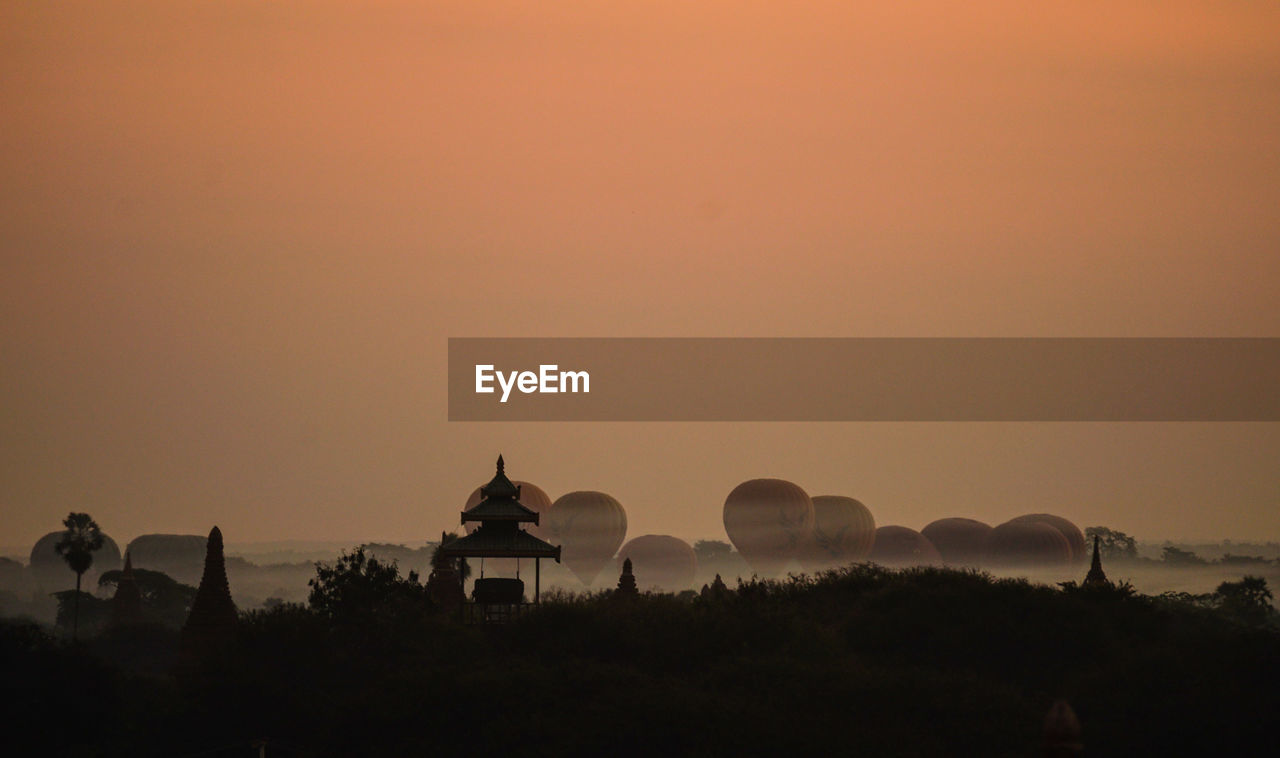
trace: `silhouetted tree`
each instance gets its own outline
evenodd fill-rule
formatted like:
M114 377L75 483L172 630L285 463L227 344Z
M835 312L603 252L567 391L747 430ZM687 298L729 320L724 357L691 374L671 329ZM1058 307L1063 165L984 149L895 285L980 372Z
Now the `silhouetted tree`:
M75 590L64 590L52 594L58 603L55 619L55 626L64 631L71 630L73 626L84 625L87 637L91 636L106 623L109 617L111 604L108 600L100 599L89 593Z
M698 540L692 546L699 563L700 564L729 556L732 552L732 547L729 543L719 540Z
M186 620L197 592L196 587L181 583L162 572L139 568L133 568L134 581L141 597L141 604L147 618L173 628L180 628ZM102 573L98 580L99 588L111 589L119 585L124 573L121 569Z
M1108 560L1133 560L1138 557L1136 539L1120 531L1101 526L1094 526L1085 528L1085 534L1088 539L1098 538L1102 553L1101 557Z
M465 594L463 586L465 579L470 573L470 567L465 558L451 559L440 552L443 546L459 538L458 533L442 533L440 542L431 553L432 570L427 581L427 593L432 602L441 608L454 609L465 603Z
M1162 552L1162 560L1167 564L1177 566L1197 566L1206 565L1207 561L1197 555L1193 551L1183 550L1173 546L1165 546Z
M1238 582L1222 582L1213 595L1222 609L1251 624L1264 624L1274 612L1271 603L1273 597L1265 578L1257 576L1246 576Z
M420 582L418 574L411 570L407 577L401 577L396 562L387 563L369 556L361 546L349 553L344 552L332 566L322 563L316 563L316 577L308 581L311 588L308 602L311 608L339 624L369 624L395 618L405 614L417 615L430 605L426 589Z
M1053 700L1068 693L1085 726L1090 755L1250 755L1274 737L1273 716L1280 708L1280 650L1273 631L1247 626L1223 609L1125 594L1118 589L1068 592L1030 582L935 568L898 571L853 566L803 578L739 583L725 602L687 602L658 593L622 603L591 593L545 598L540 608L501 628L466 627L442 615L424 613L392 626L338 628L319 611L291 604L242 616L231 649L214 658L179 692L166 676L137 676L93 658L98 647L59 645L38 628L0 619L0 659L5 683L20 687L6 704L6 715L25 728L8 731L7 755L128 754L144 737L156 755L195 755L242 735L266 735L299 744L299 755L417 755L427 738L440 754L608 753L623 734L632 753L744 754L824 754L851 750L868 755L1037 755L1041 746L1040 719ZM1043 736L1045 748L1078 745L1072 725L1054 718ZM495 704L501 714L473 728L458 728L479 703ZM107 632L92 643L112 642L114 651L142 650ZM147 643L177 644L160 627ZM519 698L552 684L554 697ZM93 698L67 698L67 692L92 692Z
M459 534L452 532L442 533L441 543L432 551L431 564L433 570L451 570L457 572L463 582L471 577L471 567L465 558L452 559L442 554L440 548L449 543L459 538Z
M1225 553L1221 558L1219 562L1225 565L1252 565L1265 566L1272 562L1261 556L1236 555L1229 553Z
M72 617L73 640L78 638L78 620L82 576L92 565L94 552L103 546L103 536L98 524L86 513L71 512L63 522L65 529L61 538L55 546L55 550L64 560L76 575L76 583Z

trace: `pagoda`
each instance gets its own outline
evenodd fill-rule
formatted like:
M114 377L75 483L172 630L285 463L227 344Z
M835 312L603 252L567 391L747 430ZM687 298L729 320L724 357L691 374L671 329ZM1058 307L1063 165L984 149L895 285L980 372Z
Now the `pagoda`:
M132 565L130 552L126 550L124 562L124 567L117 584L117 588L111 602L111 609L109 624L114 627L119 626L126 626L139 623L144 620L141 592L136 580Z
M633 570L633 564L629 557L624 560L622 571L616 589L612 596L617 599L622 599L639 596L638 589Z
M1083 587L1102 587L1111 586L1102 568L1099 544L1099 537L1095 535L1094 542L1091 567L1083 583Z
M545 558L561 562L561 547L552 545L530 534L521 527L524 523L539 524L539 513L519 503L520 488L506 477L502 455L497 460L495 477L481 489L482 501L461 513L461 524L479 522L478 526L472 533L441 545L440 556L447 558L533 558L535 569L534 604L538 603L540 594L540 561ZM523 603L524 583L518 578L487 578L483 576L475 581L473 596L477 605L516 608ZM493 616L487 609L485 618Z
M203 574L186 621L181 631L179 665L179 670L191 670L197 662L211 652L225 647L233 637L238 620L238 613L231 596L226 572L222 533L215 525L208 536Z

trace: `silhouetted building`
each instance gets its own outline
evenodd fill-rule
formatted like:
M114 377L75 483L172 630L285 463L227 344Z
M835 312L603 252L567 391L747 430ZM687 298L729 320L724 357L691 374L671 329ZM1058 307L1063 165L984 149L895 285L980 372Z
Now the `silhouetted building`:
M700 595L702 599L717 599L725 597L730 592L718 572L714 578L713 582L709 585L704 585L701 590Z
M633 573L633 567L631 559L627 558L624 562L620 576L614 596L619 598L634 597L639 595L636 580Z
M221 647L230 641L237 622L237 612L231 597L225 567L222 534L216 525L211 531L208 538L203 574L187 620L182 630L180 664L189 664L203 656L211 650Z
M1073 758L1082 754L1081 725L1071 706L1064 700L1058 700L1051 707L1045 718L1043 733L1043 755L1047 758Z
M125 626L142 622L144 619L141 593L134 574L130 553L126 551L124 562L124 567L117 585L116 591L111 601L110 626Z
M552 545L530 534L520 527L523 523L539 524L540 514L519 502L520 488L506 477L503 457L498 456L495 477L481 489L483 498L480 503L461 513L461 523L476 522L480 524L472 533L441 545L439 553L444 558L533 558L535 571L534 604L540 601L540 561L546 557L561 562L561 547ZM474 598L482 612L479 618L488 622L518 611L523 602L523 583L518 576L514 580L483 577L483 567L481 577L475 581ZM465 581L459 575L459 587Z
M1100 556L1099 537L1095 536L1093 548L1092 562L1091 567L1083 583L1083 587L1090 587L1109 586L1110 584L1102 568Z

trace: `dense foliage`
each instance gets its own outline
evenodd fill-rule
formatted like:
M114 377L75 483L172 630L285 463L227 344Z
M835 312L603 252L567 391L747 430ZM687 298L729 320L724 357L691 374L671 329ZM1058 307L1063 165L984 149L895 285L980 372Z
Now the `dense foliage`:
M55 550L66 562L68 566L78 577L90 569L93 562L93 553L102 547L104 539L99 526L87 513L71 512L63 522L65 530L55 546Z
M185 621L196 594L196 588L179 582L162 572L135 567L132 572L141 597L144 613L148 619L173 628L180 628ZM98 580L99 588L109 596L114 594L124 572L119 569L102 573Z
M349 553L343 553L333 565L317 563L316 577L309 582L310 589L309 602L311 609L335 624L346 627L376 627L389 622L424 616L429 606L429 600L416 572L410 571L407 577L401 577L396 563L382 561L368 554L362 546Z
M1053 700L1065 696L1080 716L1088 755L1241 754L1270 739L1270 720L1280 704L1280 636L1264 583L1229 583L1213 605L1175 597L1148 598L1124 588L1050 587L937 568L894 572L863 566L782 582L751 582L701 599L643 595L624 602L604 594L554 597L535 612L502 627L465 627L454 613L433 611L415 582L388 566L351 556L318 576L311 607L285 605L244 615L234 646L187 677L175 680L101 645L62 646L31 627L7 626L0 633L0 663L10 672L5 687L21 687L24 735L43 752L70 752L77 744L103 747L85 754L174 755L249 755L252 740L270 739L268 755L585 754L805 754L1025 756L1038 754L1041 720ZM147 641L159 658L177 642L156 632Z
M182 626L186 619L196 592L196 588L179 582L161 572L144 569L132 569L140 593L143 616L146 621L176 630ZM57 602L56 628L69 632L73 624L73 616L78 608L80 631L87 634L100 633L107 629L111 615L112 597L123 574L121 570L103 572L98 581L101 597L71 590L52 593Z

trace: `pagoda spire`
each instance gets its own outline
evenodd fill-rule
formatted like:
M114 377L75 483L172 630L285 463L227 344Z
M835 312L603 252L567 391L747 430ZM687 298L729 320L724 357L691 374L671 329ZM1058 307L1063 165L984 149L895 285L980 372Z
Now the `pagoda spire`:
M185 627L195 626L211 628L233 625L237 619L236 610L230 594L226 570L222 534L216 525L211 531L207 540L206 557L202 577Z
M487 499L506 500L518 500L520 493L520 488L508 479L505 473L505 463L501 453L497 458L495 475L492 480L481 488L482 497Z
M110 625L115 626L123 626L143 621L143 614L141 593L136 581L132 565L130 552L126 551L123 571L117 584L117 588L111 602Z
M628 557L624 561L617 588L613 594L614 598L625 598L634 597L639 594L637 584L633 572L632 560Z
M1091 567L1083 583L1083 587L1109 586L1110 584L1103 570L1100 557L1100 538L1095 534Z
M187 620L182 630L180 665L190 664L202 657L211 649L220 647L229 642L238 618L236 608L231 597L226 571L222 533L216 525L208 536L203 574Z

